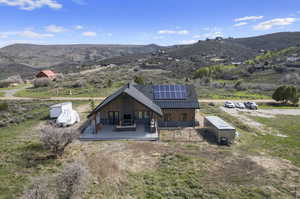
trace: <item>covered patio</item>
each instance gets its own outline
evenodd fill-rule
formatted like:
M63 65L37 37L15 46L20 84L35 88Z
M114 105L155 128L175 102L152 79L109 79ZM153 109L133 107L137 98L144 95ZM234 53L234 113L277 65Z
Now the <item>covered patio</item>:
M137 124L136 126L136 130L121 131L117 131L115 125L104 125L98 133L92 133L94 132L91 128L91 126L87 127L82 134L81 134L79 139L83 141L98 141L119 140L128 140L149 141L154 141L159 140L159 135L157 129L152 133L150 132L150 128L143 124Z

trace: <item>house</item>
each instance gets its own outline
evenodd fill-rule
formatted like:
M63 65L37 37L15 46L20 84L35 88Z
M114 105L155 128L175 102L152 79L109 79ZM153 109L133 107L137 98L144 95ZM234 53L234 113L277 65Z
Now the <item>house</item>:
M52 72L54 71L48 70L43 70L39 72L36 76L38 78L49 78L50 80L54 80L56 77L57 76L56 73Z
M138 85L129 83L102 101L88 116L88 123L82 131L81 139L92 140L132 139L139 140L158 140L158 128L183 127L192 127L196 125L195 113L199 106L198 99L194 87L191 85Z
M295 62L299 60L299 57L287 57L287 62Z

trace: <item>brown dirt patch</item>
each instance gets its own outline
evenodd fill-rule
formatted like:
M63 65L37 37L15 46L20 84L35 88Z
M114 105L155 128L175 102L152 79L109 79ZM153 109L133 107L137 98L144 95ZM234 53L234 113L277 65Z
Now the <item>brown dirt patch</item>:
M118 181L123 180L126 176L128 172L138 172L143 171L146 169L151 169L155 167L159 160L160 155L165 149L164 145L157 142L125 142L120 141L110 142L82 142L78 141L69 146L65 153L64 159L79 159L87 164L93 174L98 181L107 180L114 181Z

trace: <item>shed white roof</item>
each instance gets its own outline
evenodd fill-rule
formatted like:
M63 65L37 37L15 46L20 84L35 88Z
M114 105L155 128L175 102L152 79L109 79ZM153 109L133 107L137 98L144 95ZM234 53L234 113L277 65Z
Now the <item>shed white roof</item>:
M207 120L217 128L220 130L235 130L235 128L227 123L223 120L220 118L216 116L208 116L204 118L208 119Z

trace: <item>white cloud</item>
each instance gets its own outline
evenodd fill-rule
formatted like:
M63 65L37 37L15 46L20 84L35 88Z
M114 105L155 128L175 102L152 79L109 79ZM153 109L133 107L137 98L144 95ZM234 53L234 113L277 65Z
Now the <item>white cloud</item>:
M203 35L194 35L193 38L199 38L197 39L202 38L203 38Z
M158 40L164 39L166 37L162 36L154 36L153 39Z
M63 7L63 5L54 0L0 0L0 4L4 4L10 6L14 6L19 8L23 10L32 10L46 6L47 6L53 9L59 9Z
M98 34L95 32L83 32L82 34L83 36L92 37L96 36Z
M235 27L238 27L243 26L249 24L246 22L242 22L234 24Z
M260 23L252 28L254 28L254 30L268 30L274 27L275 26L284 26L289 25L295 22L296 22L296 18L278 18L274 19Z
M18 36L30 38L43 38L52 37L55 35L51 34L45 34L34 32L30 30L24 30L26 31L18 32L17 34Z
M185 40L181 41L181 44L193 44L199 42L196 40Z
M6 34L2 33L0 33L0 39L3 39L8 37Z
M74 28L78 30L84 29L83 28L83 26L79 25L76 25Z
M47 34L35 32L29 29L27 29L22 31L8 32L4 32L0 33L0 38L7 38L11 36L25 37L28 38L47 38L55 36L52 34Z
M203 36L206 38L213 39L217 37L224 37L223 33L219 31L214 32L208 33Z
M111 33L107 33L106 36L111 37L114 35Z
M158 34L173 34L182 35L186 35L190 33L188 30L160 30L159 29Z
M48 32L54 33L58 33L68 31L63 27L55 25L49 25L45 27L45 30Z
M235 22L246 21L252 20L250 21L262 19L265 17L263 16L245 16L247 17L238 18L234 19Z

